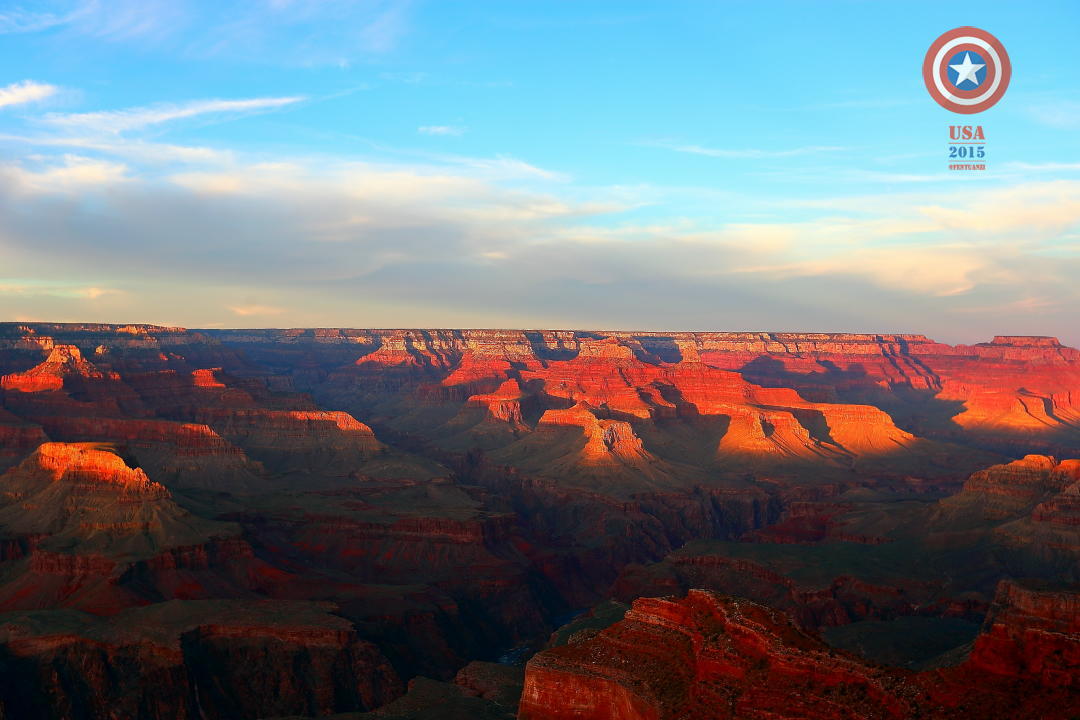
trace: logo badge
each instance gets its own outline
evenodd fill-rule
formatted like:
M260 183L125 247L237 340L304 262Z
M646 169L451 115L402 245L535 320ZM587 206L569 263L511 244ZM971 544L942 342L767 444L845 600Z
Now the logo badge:
M1011 76L1011 65L1007 52L999 40L986 31L972 27L961 27L946 32L934 41L926 53L923 65L923 78L930 95L943 107L955 113L972 114L984 111L996 104L1006 92Z

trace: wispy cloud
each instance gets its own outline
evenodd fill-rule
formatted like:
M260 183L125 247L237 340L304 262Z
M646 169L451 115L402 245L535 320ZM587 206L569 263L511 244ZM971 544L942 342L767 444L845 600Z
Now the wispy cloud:
M412 3L407 0L281 0L273 2L223 3L204 3L193 12L194 18L188 25L198 28L198 33L186 36L185 53L201 57L238 57L268 64L309 67L324 66L350 67L357 58L387 55L396 51L412 30Z
M431 125L427 126L420 126L417 131L421 134L435 136L461 136L468 130L464 127L458 126L436 125Z
M825 110L854 109L861 110L890 109L907 105L911 105L914 101L909 98L877 98L875 99L853 99L838 101L817 103L806 106L802 109L813 110Z
M409 0L272 0L244 3L185 2L180 0L39 0L21 7L7 3L0 11L0 34L62 32L70 39L92 38L117 43L148 43L180 49L189 56L202 57L232 55L265 63L295 65L350 65L350 59L360 55L381 55L394 51L411 29Z
M1035 296L1022 298L1010 302L977 306L958 308L955 312L963 314L1009 314L1014 315L1019 314L1036 313L1059 307L1061 303L1059 300Z
M1080 219L1080 182L1026 184L998 190L963 188L952 193L848 198L819 219L708 224L686 219L637 224L623 216L618 205L584 201L571 185L531 186L520 179L542 180L546 171L507 158L488 160L450 157L439 164L381 164L301 158L249 164L242 156L193 172L147 177L136 164L125 170L93 167L77 157L60 166L0 174L0 216L7 218L0 242L12 274L31 275L47 256L51 274L83 289L122 285L137 277L148 289L98 303L123 303L146 315L196 326L223 321L300 325L355 323L356 307L381 324L427 325L736 326L879 330L886 326L915 331L990 334L1002 315L994 307L1029 316L1029 332L1061 333L1080 297L1072 279L1080 269L1080 258L1058 242ZM77 314L76 299L63 295L51 302L8 290L9 316L49 308L55 317ZM63 191L59 179L82 175L86 181L78 194ZM1059 305L1031 301L1030 277L1039 277L1038 297L1059 298ZM174 315L179 298L185 298L183 317Z
M956 176L944 172L938 173L910 173L855 169L846 169L841 173L842 177L858 182L915 184L924 183L939 183L957 179ZM810 179L814 179L813 172ZM820 180L820 175L816 178Z
M236 315L244 317L254 316L275 315L280 315L286 311L281 308L272 306L253 304L238 306L232 306L228 309Z
M172 35L185 26L190 4L168 0L40 0L31 11L21 7L11 7L0 10L0 34L31 33L56 31L114 41L162 39Z
M1047 126L1059 129L1080 129L1080 102L1074 101L1059 101L1051 103L1031 105L1028 111L1035 121Z
M0 164L0 250L7 274L33 276L47 265L50 278L38 284L0 281L6 314L78 315L80 300L94 300L99 313L133 310L194 325L227 321L300 325L356 322L345 315L362 306L379 324L512 325L780 326L793 324L824 329L893 327L932 331L960 322L965 328L990 328L997 319L993 305L1067 324L1080 296L1071 280L1080 270L1076 250L1059 242L1080 223L1080 182L1032 183L990 189L967 182L962 189L815 200L778 198L758 217L713 221L655 217L640 221L625 210L650 202L661 208L688 190L576 187L565 175L512 156L474 157L411 150L379 151L381 159L262 155L151 142L154 128L183 119L260 112L295 105L301 96L206 100L86 113L51 113L24 135L3 135L0 140L37 146L15 163ZM817 145L769 150L703 147L667 141L658 145L674 151L719 158L783 158L839 152L841 147ZM860 181L933 182L937 177L855 170ZM1060 305L1031 301L1030 277L1040 277L1039 297L1061 297ZM467 128L427 124L416 131L438 137ZM771 212L782 205L798 216Z
M83 3L67 13L59 13L36 10L26 10L20 7L10 7L0 11L0 34L11 34L39 32L67 24L84 15L88 10L87 4Z
M0 278L0 295L33 297L46 296L61 298L95 300L108 296L123 295L122 291L113 288L94 286L81 286L58 283L24 279L7 280Z
M22 82L10 84L0 89L0 107L24 104L38 101L57 94L58 88L52 85L27 80Z
M691 144L686 144L669 141L656 141L645 143L650 146L663 148L677 152L720 158L736 159L741 158L782 158L842 151L848 148L837 146L818 145L776 150L769 150L753 148L717 148Z
M427 72L413 71L411 72L386 72L380 73L380 78L388 81L405 83L406 84L419 84L429 77Z
M248 113L274 109L298 103L304 100L303 96L271 97L234 100L215 99L194 101L182 104L164 104L119 110L82 113L49 113L43 120L53 126L66 129L107 134L117 134L169 122L203 115Z
M128 138L119 139L92 137L43 136L37 137L9 135L0 135L0 140L11 141L46 147L60 147L94 151L147 164L228 162L234 157L231 151L202 146L179 145Z
M400 0L386 4L378 10L375 16L361 30L359 34L360 43L367 51L375 53L385 53L394 49L408 30L408 7L410 3L406 0Z
M796 277L811 278L847 277L868 280L882 288L893 290L928 294L939 297L948 297L969 292L976 286L978 273L987 269L992 263L974 248L926 245L912 245L903 247L858 248L850 252L832 254L828 257L737 268L736 272L753 274L773 281Z
M16 166L3 168L2 174L12 178L14 188L23 192L36 193L69 193L80 192L89 188L97 188L126 181L128 168L125 164L69 154L62 157L59 162L36 169L30 169L20 166Z
M1039 163L1017 162L1005 163L1006 168L1011 170L1035 172L1044 172L1075 171L1080 170L1080 163L1074 162L1045 162Z
M467 172L475 173L488 180L505 180L534 179L553 181L567 181L569 176L561 172L537 166L515 157L507 155L500 155L490 158L450 155L432 155L432 159L442 163L462 168Z

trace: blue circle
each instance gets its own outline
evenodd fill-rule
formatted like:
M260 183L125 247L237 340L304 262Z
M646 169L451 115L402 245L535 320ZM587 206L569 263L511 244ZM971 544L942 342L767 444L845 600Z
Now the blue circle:
M983 56L975 51L965 50L955 53L947 62L947 75L951 83L960 90L972 90L981 86L986 77L987 63ZM969 77L965 77L964 81L958 83L960 73L952 67L956 65L962 65L965 61L965 57L969 57L972 64L981 65L974 73L974 81Z

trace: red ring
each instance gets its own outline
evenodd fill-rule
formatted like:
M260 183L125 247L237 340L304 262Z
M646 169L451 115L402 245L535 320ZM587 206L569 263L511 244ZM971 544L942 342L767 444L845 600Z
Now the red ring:
M972 114L984 111L997 103L1007 90L1011 77L1011 63L1005 48L998 39L986 31L972 27L961 27L946 32L935 40L928 50L923 62L923 79L929 93L937 103L948 110L960 114ZM988 68L985 82L992 82L991 70L1002 73L998 87L990 97L975 105L962 105L954 102L943 96L936 87L934 81L934 73L941 73L944 69L931 67L938 52L945 44L959 37L975 37L989 44L997 53L1000 60L1001 68L993 68L993 59L984 52L979 52L987 61ZM960 91L954 87L953 93L959 97L965 97L964 93L973 91ZM947 71L944 77L947 83Z

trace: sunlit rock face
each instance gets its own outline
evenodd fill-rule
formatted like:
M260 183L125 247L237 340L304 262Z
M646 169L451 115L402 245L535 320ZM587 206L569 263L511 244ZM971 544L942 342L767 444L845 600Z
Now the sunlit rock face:
M638 599L622 621L590 639L540 653L529 662L519 716L525 720L575 718L614 720L685 718L801 717L809 718L862 717L902 718L910 716L910 706L893 693L893 678L837 654L816 639L799 631L781 614L756 604L702 591L692 591L684 599Z
M665 718L763 717L1058 717L1073 682L1071 585L1080 581L1080 353L1051 338L1006 336L971 346L948 346L918 335L523 330L192 330L142 325L0 323L0 669L21 681L0 687L3 716L69 716L73 706L90 707L87 718L110 717L108 708L153 708L150 717L215 718L378 711L377 717L514 717L522 678L494 663L529 659L569 617L589 625L610 597L633 607L622 625L573 633L575 648L550 647L530 662L520 717ZM822 644L821 637L861 650L860 658Z
M1047 592L1003 581L986 624L967 660L953 667L915 673L872 665L826 646L820 639L797 628L786 616L756 603L694 589L687 596L638 600L619 622L596 634L571 637L569 644L539 653L529 662L518 717L527 720L585 718L592 720L711 720L729 718L946 718L1067 718L1079 708L1077 668L1080 661L1080 596L1075 592Z

